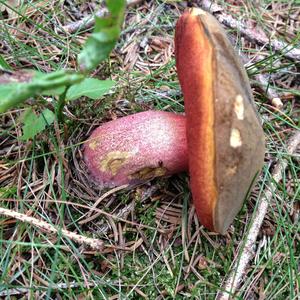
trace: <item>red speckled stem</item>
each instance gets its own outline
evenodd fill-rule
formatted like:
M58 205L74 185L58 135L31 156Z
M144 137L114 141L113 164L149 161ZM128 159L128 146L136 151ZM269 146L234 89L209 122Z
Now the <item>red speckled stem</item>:
M173 113L158 111L148 111L131 115L103 124L94 131L84 147L84 159L94 180L102 186L107 187L111 187L126 184L135 184L159 176L169 175L188 170L188 166L186 134L186 124L184 116Z

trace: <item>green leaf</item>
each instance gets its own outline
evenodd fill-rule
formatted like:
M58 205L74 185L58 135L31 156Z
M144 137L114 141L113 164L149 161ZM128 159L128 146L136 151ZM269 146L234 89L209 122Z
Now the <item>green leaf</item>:
M99 98L110 90L114 84L114 81L108 80L100 80L93 78L87 78L78 84L71 86L67 92L66 99L68 100L72 100L77 99L82 96L84 96L88 97L92 99L99 99Z
M92 35L87 41L83 50L78 56L79 65L82 70L88 70L90 71L94 69L98 66L100 62L108 58L109 53L112 51L115 45L115 42L108 42L102 43L98 41Z
M16 85L18 85L18 83L7 83L9 84L1 85L0 86L0 104L3 98L4 99L9 93L13 92L14 88L16 88Z
M49 125L53 123L55 119L55 115L51 110L47 109L43 110L39 116L37 116L31 108L27 110L26 111L23 116L23 121L24 125L22 129L23 131L23 135L21 136L21 140L28 140L34 137L45 129L47 125Z
M64 91L66 86L70 86L84 80L84 75L73 72L62 70L47 74L39 73L35 73L35 75L30 82L18 83L0 84L0 113L7 111L9 108L14 107L18 105L28 99L28 98L43 94L48 95L50 94L55 95L60 94Z
M101 32L95 33L92 34L92 38L101 43L115 43L115 42L118 38L120 34L120 29L117 27L115 26L105 29L104 28Z
M90 71L96 68L99 64L99 63L108 58L110 53L113 49L119 37L123 20L124 13L125 7L125 0L111 0L107 2L107 6L110 12L110 16L104 18L100 18L95 15L95 26L94 31L87 40L83 49L78 56L78 63L81 69L85 71Z
M11 70L11 67L9 65L1 55L0 56L0 68L7 70Z
M41 94L45 96L58 96L64 93L64 92L66 88L67 87L64 86L60 87L53 89L42 91L42 93Z
M124 10L125 6L124 0L107 0L106 3L109 10L112 16L117 16L117 17L121 15L122 14L122 10Z

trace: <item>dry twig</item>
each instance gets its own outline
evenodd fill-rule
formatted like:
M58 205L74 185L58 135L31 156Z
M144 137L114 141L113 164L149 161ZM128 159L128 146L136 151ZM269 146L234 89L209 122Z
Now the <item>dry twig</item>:
M254 255L254 248L257 237L268 208L270 202L276 190L276 184L280 182L282 178L288 163L284 160L277 163L272 173L273 181L266 188L265 194L260 201L252 219L253 221L248 232L245 240L241 241L242 246L241 249L241 254L237 256L236 260L231 269L231 271L224 285L223 284L222 292L218 293L216 299L220 300L224 300L231 299L231 296L236 292L238 287L245 272L247 266ZM287 154L292 155L297 149L300 143L300 131L297 131L289 140L287 143Z
M282 103L279 95L275 89L269 84L270 78L271 77L266 74L258 74L254 76L255 83L254 81L250 83L260 88L266 95L266 96L270 101L272 105L278 109L282 108ZM242 61L245 65L249 63L249 57L243 53L239 53ZM260 56L255 58L251 60L253 60L257 63L260 59L264 58ZM258 71L256 68L252 70L254 71Z
M66 25L61 28L58 28L57 31L59 33L67 32L68 33L74 33L79 30L85 30L91 28L95 23L94 15L89 15L78 21L70 23ZM101 8L94 14L98 17L102 17L107 13L107 9L105 8ZM127 7L130 6L136 5L143 1L144 0L127 0Z
M34 74L32 71L26 71L28 70L22 71L24 70L13 71L15 72L5 70L5 71L0 69L0 84L16 83L21 82L27 82L31 81Z
M86 237L64 229L57 229L52 225L42 220L40 220L36 218L28 216L27 215L4 208L0 208L0 215L3 215L9 217L14 218L23 222L28 223L37 227L50 233L54 233L56 234L61 232L62 235L80 244L84 244L89 246L93 249L101 251L103 248L103 241L96 239Z
M16 296L22 294L26 294L28 293L33 289L29 287L25 288L18 288L4 289L0 291L0 297ZM82 285L83 284L73 281L71 282L66 283L62 283L56 284L51 286L51 289L56 290L67 289L81 287ZM102 283L93 282L89 282L88 285L90 287L94 286ZM47 286L43 287L39 287L40 290L45 290L49 287Z
M283 104L279 95L272 86L269 85L269 79L267 75L263 74L257 74L255 77L256 82L257 80L258 85L265 93L267 97L270 101L272 105L273 106L278 109L281 109L283 105Z
M244 36L248 39L260 45L264 45L270 48L275 51L280 53L284 56L295 61L300 61L300 49L294 47L284 42L275 39L271 40L267 37L260 34L257 30L250 28L244 22L238 21L231 16L223 12L223 8L209 0L202 0L201 4L203 8L214 13L218 13L215 16L219 22L230 28L237 30Z

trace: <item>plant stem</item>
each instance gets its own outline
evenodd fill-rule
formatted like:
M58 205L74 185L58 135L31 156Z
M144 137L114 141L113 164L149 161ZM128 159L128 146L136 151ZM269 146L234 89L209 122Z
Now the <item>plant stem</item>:
M66 95L68 90L70 86L67 86L65 90L59 97L56 107L56 114L58 122L59 123L63 123L64 116L63 115L63 109L66 103Z

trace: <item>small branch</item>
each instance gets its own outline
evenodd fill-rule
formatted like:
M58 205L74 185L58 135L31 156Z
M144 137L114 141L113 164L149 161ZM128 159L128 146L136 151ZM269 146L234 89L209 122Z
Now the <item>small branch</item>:
M78 21L70 23L62 27L57 29L57 32L60 33L66 32L71 34L76 32L80 30L85 30L90 28L95 24L95 20L94 16L96 15L97 17L102 17L107 13L107 9L105 8L100 8L95 14L95 15L89 15ZM127 0L127 7L136 5L144 1L142 0Z
M254 80L257 82L252 82L252 85L259 87L266 95L272 105L278 109L281 109L283 105L280 98L279 94L277 92L270 83L271 76L267 74L262 74L258 72L257 68L253 69L252 70L252 71L256 71L257 75L254 76ZM243 60L245 64L249 62L249 57L248 57L243 53L241 53ZM253 59L255 63L264 58L262 56L258 56Z
M206 10L210 11L214 13L219 22L230 28L235 29L248 39L258 44L267 46L277 52L279 52L284 56L295 61L300 61L300 49L294 47L284 42L275 39L271 40L267 37L263 36L257 31L248 27L244 22L238 21L231 16L223 12L223 8L209 0L201 0L201 6Z
M258 234L265 216L267 212L268 207L271 200L276 191L276 185L281 181L286 168L288 164L286 160L277 163L272 173L273 181L266 188L265 194L260 201L254 214L252 223L246 237L246 241L241 241L241 253L236 258L235 262L232 267L229 275L223 286L222 292L218 293L216 299L223 300L232 299L232 295L235 294L238 288L245 273L246 268L250 261L254 255L254 249ZM297 131L289 140L287 143L287 154L292 155L297 149L300 143L300 131Z
M269 81L268 77L264 74L259 74L254 77L257 82L257 84L261 90L265 93L267 97L275 108L280 109L283 107L283 104L281 100L279 95L272 86L269 85Z
M32 71L21 71L23 70L15 71L8 71L0 70L0 84L16 83L25 82L30 82L34 74Z
M46 232L58 234L61 232L62 235L80 244L85 244L96 250L102 251L103 247L103 241L96 239L86 237L64 229L57 229L52 225L42 220L37 219L26 215L21 213L16 212L5 208L0 208L0 215L5 215L3 216L14 218L23 222L28 223L46 231Z
M34 288L26 287L28 288L19 287L21 288L4 289L2 286L2 291L0 291L0 297L16 296L17 295L29 293L30 291L34 291ZM82 283L74 282L70 282L68 283L62 283L56 284L51 286L51 289L55 290L68 289L80 287L82 287ZM88 285L90 287L97 285L97 283L95 282L89 282ZM37 290L39 289L42 290L47 290L48 288L48 286L44 286L46 287L38 287Z
M270 101L272 105L278 109L281 109L283 105L282 103L279 95L271 85L269 84L270 76L269 76L265 74L258 74L254 76L254 80L257 82L251 82L251 86L252 85L259 87L266 95L266 96ZM242 61L245 65L249 63L249 58L246 54L241 52L240 54L239 52ZM264 58L260 56L254 58L254 62L258 62L261 58L262 60ZM256 67L255 70L251 69L253 70L251 71L257 71ZM232 37L230 34L230 38Z

